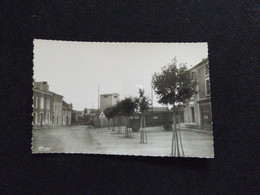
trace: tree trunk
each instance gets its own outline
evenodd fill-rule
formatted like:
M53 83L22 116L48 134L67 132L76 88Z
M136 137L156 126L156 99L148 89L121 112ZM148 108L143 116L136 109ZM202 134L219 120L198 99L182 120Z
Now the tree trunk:
M130 116L127 116L127 121L125 131L125 137L131 137L130 130L129 132L130 126Z
M119 115L118 117L118 133L121 134L120 119L121 119Z
M112 119L112 131L116 130L114 128L115 125L114 124L115 120L114 122L114 116Z
M147 143L147 140L146 127L145 114L143 113L141 114L140 123L140 137L141 143Z
M171 153L172 157L173 155L178 157L181 156L181 152L182 152L182 156L184 156L184 152L182 142L180 130L180 126L178 130L177 128L176 119L176 109L174 105L173 110L173 122L174 126L173 130L172 143ZM180 125L180 120L178 117L179 123Z
M110 118L108 118L108 130L110 130Z
M176 110L174 105L173 107L173 124L174 128L171 129L173 129L172 132L173 130L172 134L173 132L172 137L172 143L171 154L173 157L173 151L175 154L175 148L177 152L177 156L179 156L179 152L178 139L177 129L176 120Z

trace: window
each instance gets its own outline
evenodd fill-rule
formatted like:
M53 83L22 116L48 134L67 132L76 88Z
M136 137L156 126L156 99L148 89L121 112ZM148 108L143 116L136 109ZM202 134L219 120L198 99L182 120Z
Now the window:
M114 98L117 98L117 96L114 96Z
M108 96L106 95L102 96L105 98L108 98Z
M209 65L207 65L209 64L205 65L205 75L209 75Z
M153 119L158 119L158 116L153 116Z
M50 99L46 99L46 109L50 109Z
M195 71L191 73L191 79L194 80L196 79L196 72Z
M210 95L211 91L210 93L210 83L209 79L207 79L205 80L206 84L206 95Z
M34 112L34 119L33 120L34 124L37 124L38 120L38 116L36 112Z
M195 121L195 112L194 107L191 107L191 111L192 121L193 124Z
M50 114L48 112L46 115L47 122L49 123L50 119Z
M40 108L43 109L44 109L44 98L42 96L40 99Z
M38 108L38 97L35 97L35 108Z

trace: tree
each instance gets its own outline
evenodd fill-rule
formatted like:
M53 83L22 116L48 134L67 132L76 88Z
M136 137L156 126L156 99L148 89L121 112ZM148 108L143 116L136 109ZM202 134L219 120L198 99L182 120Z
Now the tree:
M121 128L121 116L123 116L122 107L122 101L118 101L114 108L113 112L114 116L117 116L117 124L118 128L117 129L117 133L121 134L122 133Z
M112 119L112 131L116 130L115 129L115 119L117 112L116 114L117 110L116 112L116 106L112 106L111 108L110 106L110 115Z
M139 89L139 97L135 99L135 101L137 104L139 112L141 112L140 127L141 131L140 132L140 137L141 143L147 143L147 139L146 126L145 115L146 113L149 109L149 100L144 94L144 89Z
M105 115L108 120L108 129L110 129L110 119L113 118L113 107L109 107L105 109L104 112Z
M177 156L180 156L180 149L181 147L183 157L184 154L181 137L181 132L177 131L176 124L176 113L178 109L182 107L184 102L192 96L196 91L193 89L194 83L192 83L190 78L190 74L185 64L179 64L179 67L177 67L177 61L175 57L171 64L162 68L160 73L154 73L152 79L152 83L154 91L158 95L159 99L158 103L166 105L171 105L173 113L173 124L174 124L172 140L171 155L176 154L177 152Z
M125 132L125 136L127 137L131 137L130 130L129 132L130 126L130 117L135 111L137 107L137 103L136 99L135 99L131 97L128 97L121 101L120 107L121 106L120 108L122 112L122 115L126 117L127 117L127 122Z
M89 115L88 114L88 110L86 107L83 111L83 118L84 124L89 124L89 122L91 119Z

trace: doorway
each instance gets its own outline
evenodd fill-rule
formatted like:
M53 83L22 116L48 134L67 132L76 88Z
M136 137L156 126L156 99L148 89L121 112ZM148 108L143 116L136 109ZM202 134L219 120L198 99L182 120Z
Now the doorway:
M195 123L195 114L194 107L191 107L191 113L192 123Z

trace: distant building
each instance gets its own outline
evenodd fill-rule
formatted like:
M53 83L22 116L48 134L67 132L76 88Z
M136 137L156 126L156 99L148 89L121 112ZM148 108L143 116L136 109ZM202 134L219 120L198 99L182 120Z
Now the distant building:
M72 111L72 104L69 104L64 101L62 103L62 125L71 125Z
M94 114L93 121L93 125L96 127L100 128L107 127L108 123L107 125L107 120L103 112L104 111L99 110Z
M119 95L118 93L114 93L112 94L104 94L100 95L100 110L104 111L106 108L116 105L116 104L119 100Z
M33 109L34 107L33 116L33 124L37 126L51 126L53 121L52 122L53 116L53 93L49 91L49 85L47 84L48 83L44 81L42 82L34 82L34 86L33 103Z
M191 78L196 84L195 88L198 93L193 95L191 99L187 101L184 109L184 122L188 127L206 129L211 129L212 118L211 113L210 83L209 78L209 65L208 58L207 58L203 60L198 64L190 69Z
M82 124L83 118L83 112L81 111L72 110L71 123L72 124Z

